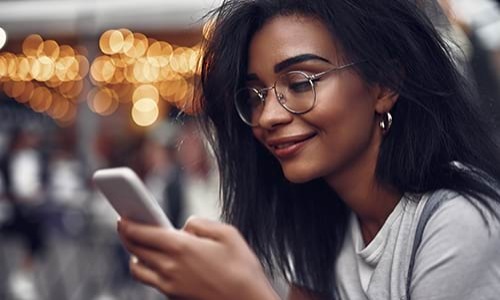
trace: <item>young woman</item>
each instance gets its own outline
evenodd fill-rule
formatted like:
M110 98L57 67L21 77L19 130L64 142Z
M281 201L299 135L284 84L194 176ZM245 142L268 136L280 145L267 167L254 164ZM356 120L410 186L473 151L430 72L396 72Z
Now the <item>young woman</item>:
M456 70L446 46L428 20L412 1L394 0L367 1L357 0L250 0L246 1L226 1L215 13L214 29L206 46L202 79L205 124L214 145L221 173L224 216L230 225L191 218L180 232L145 226L125 221L119 222L118 229L125 246L134 255L130 267L135 278L169 295L187 299L278 299L263 271L284 274L291 284L290 299L478 299L495 299L500 292L500 234L498 181L500 177L498 154L475 111L464 81ZM413 258L412 251L419 221L428 199L437 199L438 205L428 220Z

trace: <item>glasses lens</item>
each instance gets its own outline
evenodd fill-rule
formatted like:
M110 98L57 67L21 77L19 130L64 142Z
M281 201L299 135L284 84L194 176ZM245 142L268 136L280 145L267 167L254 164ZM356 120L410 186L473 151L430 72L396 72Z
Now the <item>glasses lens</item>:
M259 94L256 90L249 88L243 88L236 93L235 98L235 105L238 113L242 120L246 123L250 125L256 125L261 112L262 112L263 104Z
M294 113L302 113L311 109L314 104L315 94L313 84L303 72L289 72L279 78L276 85L276 92L281 104Z

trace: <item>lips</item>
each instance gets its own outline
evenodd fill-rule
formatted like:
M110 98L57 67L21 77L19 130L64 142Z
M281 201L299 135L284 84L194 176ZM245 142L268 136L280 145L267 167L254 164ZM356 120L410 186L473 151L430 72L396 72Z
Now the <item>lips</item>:
M298 153L305 145L309 140L316 136L316 133L309 133L305 134L297 135L286 137L269 139L267 142L268 146L276 157L283 159L291 157Z

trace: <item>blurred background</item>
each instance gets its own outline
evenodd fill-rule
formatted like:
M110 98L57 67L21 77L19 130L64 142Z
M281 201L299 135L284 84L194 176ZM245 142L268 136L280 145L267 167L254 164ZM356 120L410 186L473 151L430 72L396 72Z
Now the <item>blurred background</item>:
M0 299L102 299L165 299L157 293L131 280L128 271L128 256L119 243L116 232L116 214L93 187L90 177L96 169L106 167L129 166L138 173L177 226L181 226L189 215L193 214L218 219L218 178L213 159L194 123L195 110L192 104L194 85L200 75L197 66L200 54L200 44L208 27L202 17L220 2L215 0L138 0L35 1L0 1Z
M212 155L195 124L197 109L192 100L199 74L198 63L203 39L207 38L210 26L202 17L222 0L60 0L0 1L0 299L17 300L43 299L60 300L165 299L155 291L133 281L128 274L128 256L118 241L115 228L116 214L92 185L90 177L97 168L129 166L138 173L177 226L181 226L187 217L192 214L217 219L219 214L217 172ZM500 137L500 43L500 17L498 0L443 0L438 2L446 13L446 23L436 17L436 23L454 50L459 67L477 88L480 108L489 114L496 137Z

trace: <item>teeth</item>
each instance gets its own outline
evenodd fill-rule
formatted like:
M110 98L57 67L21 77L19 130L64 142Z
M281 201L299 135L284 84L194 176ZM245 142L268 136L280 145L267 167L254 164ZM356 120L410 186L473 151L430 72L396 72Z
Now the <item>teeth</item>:
M291 142L289 143L281 144L276 146L277 149L282 149L290 146L296 143L292 142Z

